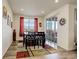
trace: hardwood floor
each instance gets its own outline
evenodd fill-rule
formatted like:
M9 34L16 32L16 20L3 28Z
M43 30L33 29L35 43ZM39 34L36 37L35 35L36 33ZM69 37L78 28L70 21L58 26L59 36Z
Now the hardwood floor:
M77 52L75 51L66 51L63 49L59 47L55 50L51 50L50 52L52 53L48 55L39 56L35 56L23 58L17 58L20 59L77 59ZM15 42L13 42L11 46L8 50L3 58L4 59L16 59L16 52L22 50L20 51L25 51L25 48L18 49L17 46L18 44ZM22 46L22 44L19 44L19 46Z

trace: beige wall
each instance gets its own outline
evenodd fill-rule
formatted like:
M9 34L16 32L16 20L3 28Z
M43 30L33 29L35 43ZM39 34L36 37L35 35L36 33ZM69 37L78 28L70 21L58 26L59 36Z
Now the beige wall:
M13 25L13 29L16 29L16 33L17 31L16 36L17 40L23 40L23 38L21 37L19 37L19 33L20 25L20 15L14 15L14 20ZM44 31L44 22L43 17L38 17L38 29L39 33L40 31ZM39 23L41 22L42 23L42 27L39 27ZM24 18L29 18L28 16L24 16ZM34 18L35 17L30 17L30 18Z
M67 4L62 7L53 12L52 12L46 16L45 15L45 19L51 17L55 16L59 19L57 19L58 21L58 25L57 34L58 32L57 42L58 46L59 46L67 50L73 50L74 48L74 12L73 12L75 7L73 6L76 6L71 4ZM62 26L59 24L59 20L62 18L65 18L66 22L66 24Z
M17 16L14 16L13 27L14 30L15 28L16 32L16 40L20 40L23 39L19 37L19 35L20 23L19 19L21 19Z
M38 17L38 32L43 32L44 30L44 18ZM39 27L39 23L43 24L42 25L42 27Z
M8 25L7 24L7 19L3 18L2 19L2 56L4 56L4 55L11 44L12 42L12 28ZM11 18L11 22L13 19L12 15L13 16L10 6L8 4L7 0L3 0L2 5L6 7L7 9L7 13Z

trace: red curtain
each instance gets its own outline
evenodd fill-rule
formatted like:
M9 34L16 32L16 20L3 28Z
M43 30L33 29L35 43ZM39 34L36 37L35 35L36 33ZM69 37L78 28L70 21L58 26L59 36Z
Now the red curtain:
M38 18L34 18L34 32L38 32Z
M23 36L24 30L24 17L22 15L20 18L20 36Z

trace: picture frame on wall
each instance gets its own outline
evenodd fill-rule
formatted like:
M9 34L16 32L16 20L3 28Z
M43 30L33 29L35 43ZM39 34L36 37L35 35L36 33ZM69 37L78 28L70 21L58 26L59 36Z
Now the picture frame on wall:
M7 25L9 25L9 15L7 15Z
M12 27L11 22L11 18L8 13L7 9L4 5L2 8L3 8L3 13L2 17L6 19L7 22L6 22L8 26Z
M3 18L7 19L7 10L5 6L3 6Z
M42 23L40 21L39 26L40 27L42 27Z
M13 22L11 22L11 29L13 26Z
M9 17L9 25L11 28L11 17Z

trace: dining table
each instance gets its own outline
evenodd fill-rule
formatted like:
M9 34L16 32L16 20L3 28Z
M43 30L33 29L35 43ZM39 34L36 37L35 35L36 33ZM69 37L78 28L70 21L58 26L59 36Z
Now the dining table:
M43 32L26 32L25 34L24 32L23 39L23 47L24 45L27 50L27 47L34 46L34 50L36 45L37 47L38 45L38 49L40 45L41 46L44 48L45 46L45 33Z

